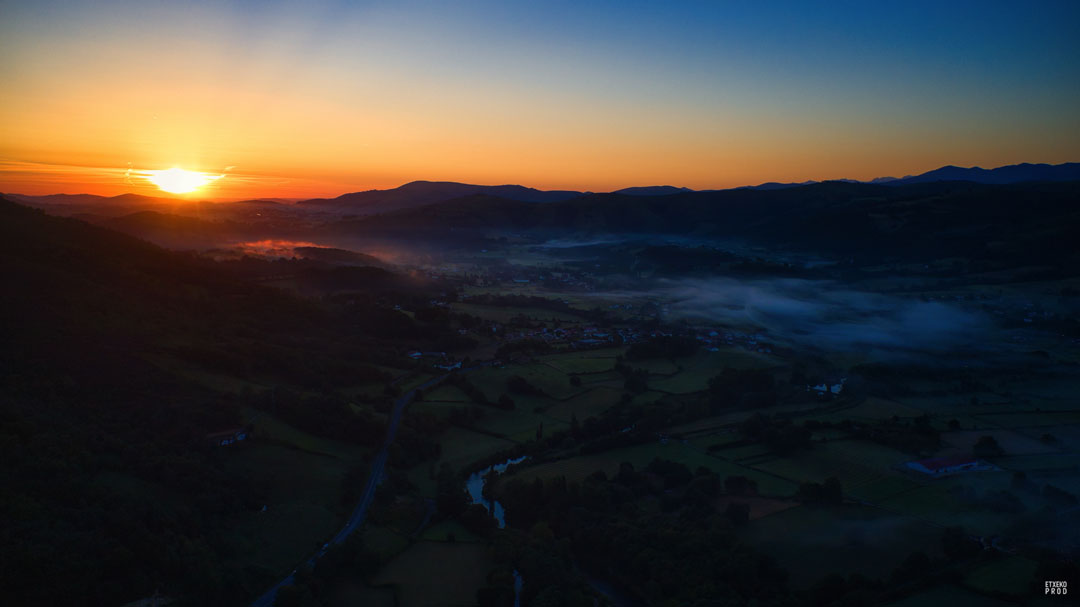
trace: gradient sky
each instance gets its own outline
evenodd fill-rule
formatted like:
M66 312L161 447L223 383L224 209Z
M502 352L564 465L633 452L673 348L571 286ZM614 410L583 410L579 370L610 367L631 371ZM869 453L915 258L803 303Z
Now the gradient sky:
M28 193L153 193L153 186L128 172L176 167L227 174L200 193L204 197L311 196L387 187L418 179L603 191L636 185L669 184L705 189L765 182L912 174L949 164L990 167L1023 162L1080 161L1080 2L838 2L814 6L805 2L302 2L0 2L0 191Z

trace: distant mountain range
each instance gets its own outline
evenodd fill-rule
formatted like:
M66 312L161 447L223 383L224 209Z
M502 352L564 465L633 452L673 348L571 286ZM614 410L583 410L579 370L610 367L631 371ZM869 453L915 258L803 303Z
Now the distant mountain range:
M352 193L329 199L315 199L302 201L298 204L346 212L356 215L371 215L405 210L469 196L484 195L521 202L540 203L560 202L592 193L565 190L545 191L518 185L485 186L451 182L415 181L396 188ZM1007 184L1034 181L1058 182L1080 180L1080 163L1068 163L1057 165L1023 163L991 169L946 166L920 175L900 178L882 177L865 182L847 179L831 180L842 182L899 185L945 181L967 181L985 184ZM619 195L647 197L667 196L695 192L690 188L662 185L624 188L610 193ZM815 184L817 180L795 183L770 182L736 189L777 190Z
M513 201L533 203L549 203L565 201L593 194L589 192L562 190L547 191L518 185L487 186L452 182L414 181L395 188L349 193L337 197L302 200L296 203L300 207L357 216L367 216L401 211L471 196L489 196ZM946 166L918 175L899 178L881 177L865 182L848 179L826 180L835 182L862 183L893 186L951 181L961 181L997 185L1031 182L1080 181L1080 163L1067 163L1055 165L1023 163L990 169ZM5 194L10 199L37 206L57 206L80 207L91 206L126 208L147 208L159 205L175 205L179 199L130 194L108 197L86 194L59 194L44 196ZM690 188L662 185L656 186L630 187L610 192L617 195L643 197L662 197L696 192ZM813 180L795 183L771 182L732 189L737 190L779 190L821 183ZM268 198L240 201L251 206L271 207L285 205L292 201L285 199Z
M915 176L906 176L902 178L888 177L880 177L864 182L847 179L831 180L853 183L862 183L892 185L900 185L949 181L966 181L975 183L1000 185L1027 182L1055 182L1080 180L1080 163L1065 163L1057 165L1023 163L1021 164L1004 166L993 169L985 169L978 167L965 168L950 165ZM813 184L818 181L806 181L799 183L786 183L770 182L754 186L745 186L745 189L774 190Z
M110 197L88 194L57 194L38 196L15 194L3 194L8 198L15 201L39 205L57 205L80 206L90 205L101 206L124 206L174 204L182 201L181 199L162 197L154 197L130 193Z
M967 181L986 184L1007 184L1038 181L1051 182L1080 180L1080 163L1066 163L1057 165L1024 163L989 169L983 169L979 167L966 168L953 166L946 166L915 176L910 176L885 182L891 184L902 184L925 183L944 181Z

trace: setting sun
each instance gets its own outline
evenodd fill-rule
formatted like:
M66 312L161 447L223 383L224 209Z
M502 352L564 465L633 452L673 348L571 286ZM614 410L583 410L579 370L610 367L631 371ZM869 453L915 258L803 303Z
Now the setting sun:
M165 170L148 171L146 178L162 190L166 192L178 194L190 193L224 176L225 175L213 175L205 173L186 170L176 167Z

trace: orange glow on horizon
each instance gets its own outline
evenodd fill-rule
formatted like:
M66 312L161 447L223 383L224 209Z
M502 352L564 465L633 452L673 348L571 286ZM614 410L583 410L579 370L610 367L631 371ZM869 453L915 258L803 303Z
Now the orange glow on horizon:
M977 27L966 33L990 59L974 62L955 40L909 38L901 27L889 33L916 56L843 24L849 10L826 22L838 35L803 26L781 36L767 10L742 25L743 11L722 3L693 20L690 9L583 9L581 13L532 9L437 3L420 12L402 3L324 3L317 0L260 12L257 20L247 3L130 3L122 9L102 10L100 3L66 2L45 10L33 2L11 3L0 22L0 53L5 95L0 95L0 191L35 195L61 193L170 195L135 172L175 168L222 177L177 195L190 199L310 198L392 187L420 180L602 192L633 186L668 185L717 190L767 182L900 177L949 165L993 167L1024 162L1062 163L1080 158L1074 42L1064 11L1035 11L1055 33L1031 42L1018 27L998 38ZM595 18L613 27L594 31ZM940 42L950 47L917 53Z
M195 171L190 171L177 167L163 170L146 171L145 178L165 192L176 194L186 194L194 192L215 181L225 177L225 175L212 175Z

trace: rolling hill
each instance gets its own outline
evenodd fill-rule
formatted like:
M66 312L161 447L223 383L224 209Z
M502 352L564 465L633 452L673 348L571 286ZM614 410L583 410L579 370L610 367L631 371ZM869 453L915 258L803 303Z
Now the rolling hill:
M985 184L1008 184L1028 182L1055 182L1080 180L1080 163L1066 163L1057 165L1021 163L1021 164L1004 166L992 169L985 169L978 167L965 168L950 165L918 175L887 181L891 185L900 185L946 181L967 181Z
M1041 183L998 185L952 182L899 185L878 185L844 182L824 183L772 190L743 189L643 197L614 194L593 194L540 206L487 195L474 195L443 203L376 216L335 222L324 228L332 233L422 239L456 239L483 234L527 233L539 238L564 238L605 234L624 237L649 234L744 241L756 245L840 255L921 260L948 256L983 257L1022 263L1058 263L1078 256L1074 243L1080 240L1080 183Z
M314 199L302 201L298 204L313 207L339 209L358 215L369 215L404 210L473 195L489 195L517 201L538 203L560 201L580 196L582 192L568 191L544 191L517 185L482 186L452 182L415 181L390 190L373 190L351 193L330 199Z

